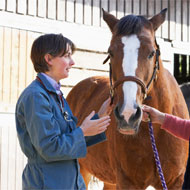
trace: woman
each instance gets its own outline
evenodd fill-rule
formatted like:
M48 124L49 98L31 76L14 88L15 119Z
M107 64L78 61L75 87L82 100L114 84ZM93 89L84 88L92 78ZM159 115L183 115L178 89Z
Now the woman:
M112 110L109 105L110 101L109 99L104 102L97 114L93 111L87 116L79 127L76 126L78 120L73 115L60 89L60 80L69 77L69 71L75 63L72 59L72 53L74 52L75 48L74 44L68 39L59 34L47 34L39 37L33 43L31 51L31 57L37 76L35 80L24 90L18 100L16 107L16 125L19 142L22 150L28 159L27 165L24 170L22 179L23 189L57 189L61 190L66 189L85 189L85 185L82 177L77 159L86 156L87 151L86 147L103 141L106 139L104 131L105 131L110 123L110 119L109 114Z
M143 116L142 120L145 121L149 121L150 118L152 122L153 123L157 123L161 125L161 128L165 130L171 134L181 139L189 141L190 139L190 120L182 119L176 116L161 112L158 110L154 108L144 105L142 108L143 112ZM187 164L186 171L184 179L183 188L181 189L190 189L190 156L189 156ZM189 148L189 152L190 154L190 150Z

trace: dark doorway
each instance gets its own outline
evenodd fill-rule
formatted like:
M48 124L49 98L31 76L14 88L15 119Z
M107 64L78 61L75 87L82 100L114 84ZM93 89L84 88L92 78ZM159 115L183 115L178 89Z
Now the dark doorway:
M190 82L190 56L188 55L178 54L174 54L174 76L176 79L178 83L178 84L187 83L185 82Z

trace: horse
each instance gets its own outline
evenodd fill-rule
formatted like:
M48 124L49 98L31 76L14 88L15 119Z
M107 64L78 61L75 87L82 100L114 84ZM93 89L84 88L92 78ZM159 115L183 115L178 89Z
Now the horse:
M165 20L167 10L165 9L149 19L139 15L128 15L118 19L111 14L103 10L103 19L107 24L112 34L112 36L108 50L108 56L105 62L110 59L110 77L102 76L95 76L85 79L74 86L68 95L67 100L74 114L78 119L78 127L85 117L93 110L98 111L102 103L110 96L114 107L111 117L111 123L106 132L107 141L101 143L88 148L87 157L79 159L81 170L84 180L87 186L91 175L92 175L104 182L104 189L117 189L121 190L128 189L145 189L150 185L156 189L161 189L162 187L156 167L149 134L148 124L142 121L142 105L145 104L154 107L163 112L175 115L184 118L189 118L186 104L181 91L174 77L163 66L159 49L159 46L156 41L155 32ZM154 134L157 147L163 172L168 189L181 189L183 182L188 153L188 143L164 131L158 124L153 124Z

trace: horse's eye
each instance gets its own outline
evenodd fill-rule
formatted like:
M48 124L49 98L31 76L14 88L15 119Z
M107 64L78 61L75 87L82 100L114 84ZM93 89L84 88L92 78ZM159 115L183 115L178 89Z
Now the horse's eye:
M149 54L148 59L150 59L155 55L155 51L153 51Z

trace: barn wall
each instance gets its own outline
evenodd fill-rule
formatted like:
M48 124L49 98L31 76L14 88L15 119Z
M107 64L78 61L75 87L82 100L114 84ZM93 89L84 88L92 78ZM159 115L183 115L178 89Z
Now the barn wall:
M190 42L190 4L189 0L123 0L1 0L0 5L0 10L4 12L8 12L13 14L26 15L35 18L35 17L45 19L61 21L71 23L75 23L81 25L91 26L98 27L107 27L105 23L102 18L102 13L101 9L103 8L113 14L118 18L128 14L140 14L149 17L159 12L164 8L168 8L167 20L157 34L161 38L186 42Z

